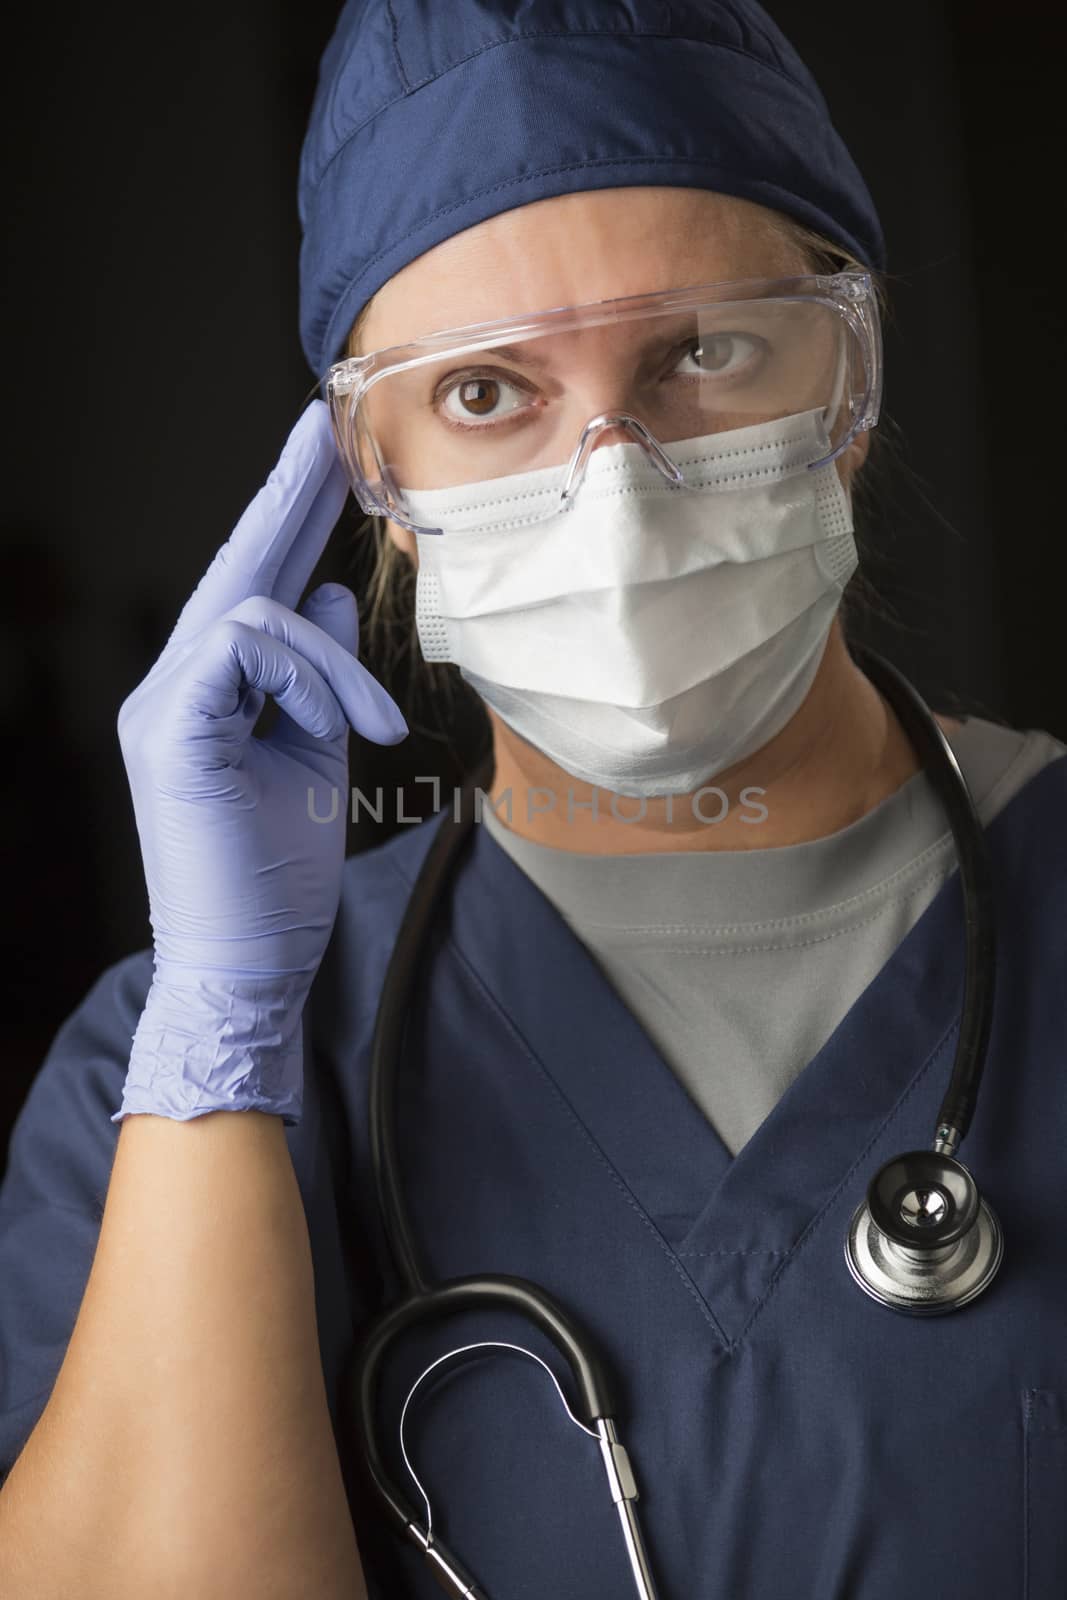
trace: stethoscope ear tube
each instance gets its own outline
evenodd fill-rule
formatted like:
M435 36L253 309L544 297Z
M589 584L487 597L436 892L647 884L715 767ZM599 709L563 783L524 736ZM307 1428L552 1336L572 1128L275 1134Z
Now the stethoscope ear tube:
M610 1379L586 1330L550 1294L521 1277L479 1275L447 1281L410 1295L375 1319L365 1330L351 1360L342 1386L341 1403L345 1428L362 1443L362 1467L382 1506L390 1513L398 1529L421 1550L438 1582L452 1595L476 1597L482 1594L469 1573L436 1534L430 1535L413 1505L395 1484L384 1461L378 1444L377 1411L382 1364L394 1343L409 1327L472 1309L504 1309L518 1312L538 1326L568 1362L577 1395L576 1411L590 1430L616 1442L616 1456L625 1454L618 1447L613 1422L615 1410ZM632 1559L648 1565L632 1511L627 1506ZM650 1576L644 1593L654 1594Z
M599 1418L615 1415L615 1399L608 1373L593 1348L588 1332L553 1296L524 1278L508 1275L476 1275L444 1281L437 1286L409 1295L368 1325L352 1358L356 1384L353 1398L359 1409L359 1419L369 1439L373 1433L379 1374L382 1361L393 1340L412 1325L473 1309L511 1310L534 1322L562 1355L573 1376L577 1398L575 1410L591 1429Z

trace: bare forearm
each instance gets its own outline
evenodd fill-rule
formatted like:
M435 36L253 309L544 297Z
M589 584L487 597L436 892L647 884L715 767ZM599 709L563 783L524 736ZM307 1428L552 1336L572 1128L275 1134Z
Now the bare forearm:
M243 1593L265 1600L360 1600L366 1594L329 1420L317 1342L311 1260L304 1214L280 1119L257 1112L218 1112L183 1123L155 1116L134 1116L122 1122L95 1260L68 1350L47 1407L0 1493L0 1592L14 1600L44 1600L76 1593L84 1600L197 1594L203 1600Z

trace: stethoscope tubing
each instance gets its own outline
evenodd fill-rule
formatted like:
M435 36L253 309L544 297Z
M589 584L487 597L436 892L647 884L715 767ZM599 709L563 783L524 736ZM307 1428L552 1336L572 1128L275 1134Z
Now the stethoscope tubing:
M964 917L964 970L960 1025L951 1077L937 1116L938 1128L955 1130L954 1148L970 1129L988 1049L995 993L996 956L992 875L984 830L968 786L954 752L937 721L907 679L885 659L869 649L853 645L851 652L865 673L887 697L901 721L946 814L952 832L962 894Z

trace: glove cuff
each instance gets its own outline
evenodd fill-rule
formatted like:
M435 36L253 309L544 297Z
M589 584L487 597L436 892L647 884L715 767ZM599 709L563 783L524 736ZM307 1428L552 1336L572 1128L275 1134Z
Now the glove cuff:
M237 979L194 975L161 978L159 964L135 1033L120 1109L109 1119L118 1123L127 1115L145 1112L184 1121L217 1110L257 1110L281 1116L286 1125L295 1126L301 1117L303 1080L301 1015L309 984L306 977Z

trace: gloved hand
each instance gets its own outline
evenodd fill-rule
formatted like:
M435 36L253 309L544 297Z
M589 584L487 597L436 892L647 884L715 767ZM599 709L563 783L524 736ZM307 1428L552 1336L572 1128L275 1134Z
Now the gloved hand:
M154 977L135 1037L121 1106L111 1121L142 1111L184 1120L218 1109L261 1109L296 1124L303 1104L300 1015L332 929L340 897L348 797L347 726L383 745L404 738L408 726L392 699L357 660L358 626L355 596L339 584L323 584L296 613L295 606L343 506L348 486L331 435L327 406L316 399L296 424L277 465L190 597L157 663L120 708L118 727L142 851L154 940ZM267 693L278 703L278 720L267 737L251 737Z

